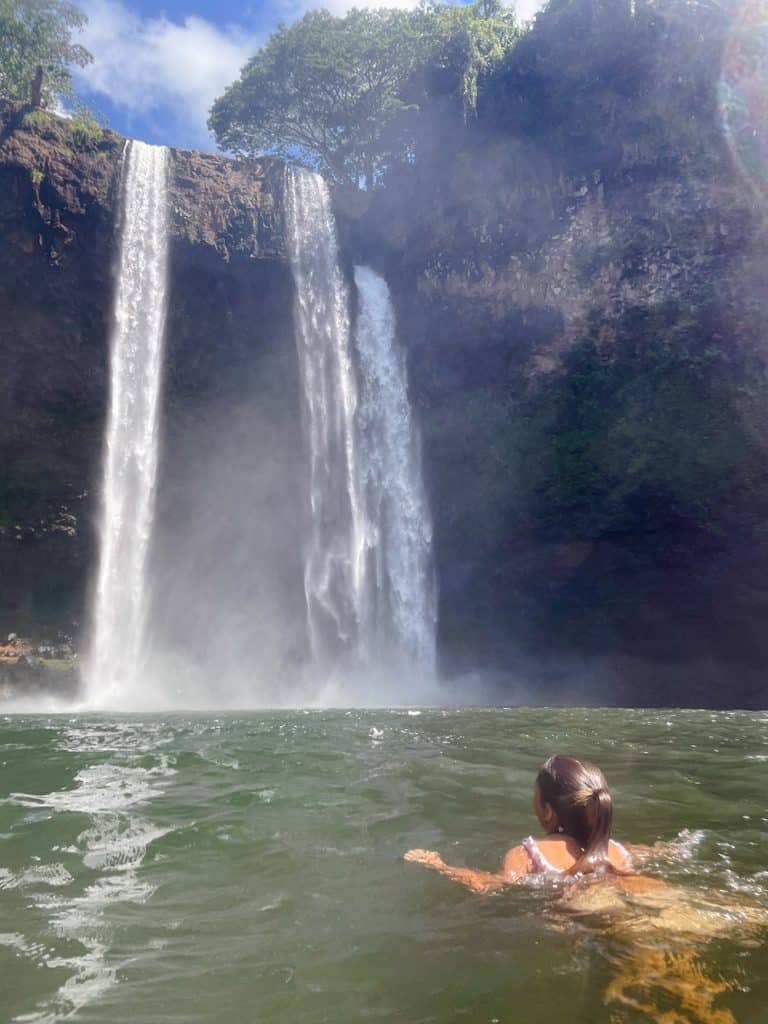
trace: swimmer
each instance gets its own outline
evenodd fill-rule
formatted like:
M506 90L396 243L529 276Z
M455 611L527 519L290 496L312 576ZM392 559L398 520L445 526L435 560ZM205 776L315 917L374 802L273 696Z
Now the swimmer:
M557 900L548 902L544 915L557 930L567 929L576 939L586 937L607 963L609 975L603 998L616 1020L635 1011L654 1024L737 1024L731 1010L715 1005L722 995L738 987L738 980L722 977L703 957L703 948L710 940L735 937L754 946L761 942L768 927L768 910L733 895L691 891L638 873L635 866L649 857L675 856L675 843L627 847L611 838L613 805L603 773L590 763L559 755L549 758L539 770L534 789L534 809L545 836L538 840L529 836L506 853L501 870L495 873L447 865L436 852L418 849L407 851L405 859L431 868L477 893L494 892L535 874L574 883L554 890Z
M545 835L539 841L530 836L507 852L501 870L496 873L448 866L436 852L419 849L408 850L404 859L432 869L478 893L494 891L534 874L565 878L597 871L618 876L634 875L632 856L626 847L611 838L613 811L612 799L602 772L594 764L563 755L556 755L549 758L540 768L535 782L533 808Z

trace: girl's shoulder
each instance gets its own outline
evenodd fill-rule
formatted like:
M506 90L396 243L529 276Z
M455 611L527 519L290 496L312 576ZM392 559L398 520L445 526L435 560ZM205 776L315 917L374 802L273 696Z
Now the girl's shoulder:
M508 850L505 856L503 866L504 875L521 876L536 872L536 868L527 847L526 840Z
M620 842L611 838L609 841L609 858L614 867L625 869L631 867L632 858L629 852L625 846Z
M540 841L528 836L519 844L508 851L504 861L504 871L515 875L536 874L545 873L558 874L563 872L574 863L580 853L580 849L573 839L566 837L548 837Z
M504 860L504 870L505 874L520 875L546 873L563 873L573 866L581 854L581 849L572 837L552 836L537 840L528 835L520 844L508 850ZM629 868L631 864L630 854L622 844L615 840L610 840L608 853L612 865L620 870Z

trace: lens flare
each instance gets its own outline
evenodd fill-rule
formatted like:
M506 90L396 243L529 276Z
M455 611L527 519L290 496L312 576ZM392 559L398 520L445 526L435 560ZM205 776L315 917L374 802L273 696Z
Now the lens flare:
M741 8L735 19L724 51L718 90L718 101L725 136L737 167L762 199L768 200L768 0L748 0Z

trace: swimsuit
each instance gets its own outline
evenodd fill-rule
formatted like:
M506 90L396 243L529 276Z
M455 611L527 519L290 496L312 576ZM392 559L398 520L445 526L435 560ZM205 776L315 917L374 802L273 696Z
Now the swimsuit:
M550 862L541 850L536 841L531 835L522 840L522 845L526 852L532 864L532 873L539 874L543 874L564 875L567 869L557 867ZM629 862L629 856L628 851L618 842L614 840L610 840L619 850Z

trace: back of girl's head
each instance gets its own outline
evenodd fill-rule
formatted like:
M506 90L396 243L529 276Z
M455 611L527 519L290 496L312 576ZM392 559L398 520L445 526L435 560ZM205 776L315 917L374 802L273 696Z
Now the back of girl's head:
M553 755L541 766L536 780L541 802L550 805L557 815L560 828L580 844L583 854L569 870L569 874L590 871L600 865L610 866L609 847L613 816L612 801L605 778L599 768L589 762L562 755Z

